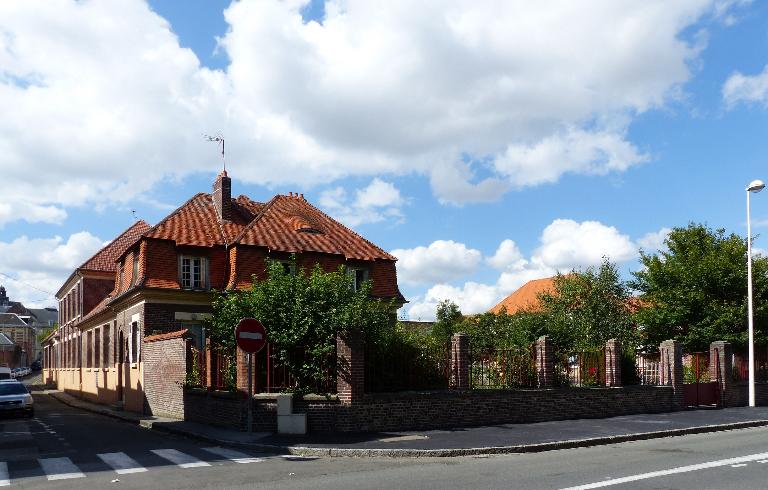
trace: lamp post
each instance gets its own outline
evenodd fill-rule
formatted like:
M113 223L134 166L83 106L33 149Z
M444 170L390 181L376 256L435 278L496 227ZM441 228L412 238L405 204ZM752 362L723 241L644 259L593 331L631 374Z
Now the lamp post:
M748 238L747 242L748 248L748 255L747 260L748 264L748 328L749 344L748 348L749 352L749 407L755 407L755 377L754 372L755 368L754 359L754 338L753 315L752 269L751 236L750 209L750 194L759 192L765 188L764 182L760 180L755 180L750 183L746 189L747 197L747 228Z

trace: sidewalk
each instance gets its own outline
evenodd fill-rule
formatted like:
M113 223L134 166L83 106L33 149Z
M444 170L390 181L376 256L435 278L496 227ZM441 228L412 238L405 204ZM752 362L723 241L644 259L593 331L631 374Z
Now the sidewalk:
M768 426L768 407L695 410L656 414L646 414L597 419L583 419L524 424L510 424L449 430L412 431L390 433L324 434L318 433L301 436L290 436L267 433L247 433L167 418L144 416L129 412L117 411L105 406L83 401L59 391L42 391L68 405L130 422L149 429L173 433L214 443L273 453L293 454L303 456L353 456L432 457L531 452L609 444L622 442L753 427Z

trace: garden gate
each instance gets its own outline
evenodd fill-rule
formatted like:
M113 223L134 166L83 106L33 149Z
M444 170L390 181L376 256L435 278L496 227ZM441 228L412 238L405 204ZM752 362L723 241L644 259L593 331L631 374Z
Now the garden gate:
M684 386L683 385L684 405L688 407L713 406L719 405L719 386L717 380L711 380L709 365L709 352L692 352L684 355L683 360Z

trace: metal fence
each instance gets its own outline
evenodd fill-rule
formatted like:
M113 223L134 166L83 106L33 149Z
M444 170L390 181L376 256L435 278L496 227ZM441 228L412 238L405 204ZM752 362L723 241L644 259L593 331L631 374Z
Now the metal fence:
M272 343L268 343L261 351L253 356L254 368L254 389L256 393L270 393L301 389L317 393L336 393L336 353L335 348L330 352L324 355L312 355L305 346L281 353ZM311 366L317 363L321 367L316 371L308 368L301 382L297 379L303 377L297 373L292 373L289 366L294 365L296 369L301 369L304 364ZM310 377L308 373L315 375Z
M765 346L756 346L754 352L755 378L755 382L768 382L768 352ZM733 353L733 380L739 382L748 381L749 377L749 361L748 352Z
M642 385L660 385L660 358L659 354L640 354L635 357L635 371L637 375L638 383Z
M554 379L556 385L563 386L589 387L605 386L605 349L597 349L564 353L556 353L554 367L555 374Z
M187 367L186 385L193 387L200 387L215 390L227 390L235 388L235 362L234 353L222 348L198 349L194 347L190 347L189 365Z
M524 348L490 349L484 349L470 350L470 379L471 387L475 389L495 389L528 388L537 386L535 355L535 349L533 344Z
M365 365L364 380L366 393L426 390L440 390L449 388L450 370L450 343L436 346L421 346L403 345L398 348L366 345L365 354Z

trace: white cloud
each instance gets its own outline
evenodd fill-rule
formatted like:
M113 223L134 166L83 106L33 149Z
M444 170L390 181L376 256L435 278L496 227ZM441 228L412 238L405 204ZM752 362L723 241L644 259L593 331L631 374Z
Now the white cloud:
M162 180L219 168L215 150L199 136L217 130L226 135L232 177L253 183L318 185L349 176L426 175L440 201L458 203L494 200L513 187L551 182L567 172L598 174L623 171L647 158L625 136L634 115L664 105L690 77L689 64L698 58L702 45L684 40L682 32L702 19L727 16L730 5L714 0L683 0L675 2L600 1L508 2L328 0L323 23L302 21L301 10L307 1L245 0L233 3L224 13L229 26L219 45L231 61L226 71L205 69L190 49L182 48L167 22L140 0L100 2L9 0L0 2L0 106L15 117L0 119L0 166L4 181L4 219L40 220L44 209L54 213L43 221L60 220L53 209L90 203L128 203ZM8 213L7 202L25 203L21 213Z
M407 313L412 318L433 319L438 301L449 299L454 301L465 314L481 313L488 310L504 297L531 280L547 277L577 269L599 265L604 256L617 263L625 263L637 258L639 243L649 244L663 238L669 230L665 229L645 235L636 243L613 227L594 221L577 222L569 219L556 219L542 231L539 245L527 259L511 239L503 239L493 255L485 258L487 264L500 271L495 284L485 284L469 281L460 286L448 284L449 281L468 275L457 272L448 278L434 280L435 284L422 296L415 297L407 307ZM443 257L445 262L458 262L458 258L443 255L438 248L429 256L434 263ZM467 245L451 242L454 250L467 250ZM398 277L403 278L399 261L398 266ZM414 264L422 264L428 261L415 259ZM406 279L413 272L407 267ZM413 250L426 250L424 246Z
M752 102L768 106L768 65L766 65L761 73L751 76L742 74L738 72L731 75L725 83L722 90L724 100L729 107L733 107L740 102Z
M581 266L591 266L598 265L604 255L614 261L623 262L636 257L637 248L627 235L623 235L614 227L607 226L595 221L586 221L579 223L575 221L566 219L557 219L545 228L540 239L542 244L535 253L542 263L558 268L571 268Z
M481 262L482 256L479 250L468 248L466 245L449 240L436 240L427 247L422 246L410 249L400 249L392 250L391 254L398 258L397 267L398 279L404 283L419 284L445 282L473 273Z
M653 253L666 248L664 242L669 234L672 230L670 228L664 227L657 231L648 233L639 239L637 242L640 248L649 253Z
M319 201L320 205L337 219L347 225L353 227L361 224L380 222L388 218L402 219L401 207L405 204L405 200L394 185L376 178L366 187L356 191L354 200L350 200L345 189L341 187L337 187L323 191Z
M103 241L88 232L83 231L71 235L66 241L60 236L49 238L29 238L23 235L10 242L0 242L0 272L4 273L0 280L5 285L10 298L16 301L20 301L28 307L55 306L55 299L43 292L54 293L59 289L70 273L104 245Z
M23 201L16 200L15 202L0 202L0 229L4 224L22 219L30 223L43 223L60 224L66 219L67 215L66 211L56 206L49 206L39 205Z
M601 175L614 171L624 171L633 165L646 161L648 157L639 153L635 146L624 140L624 135L605 131L593 132L572 129L564 133L550 136L530 145L509 145L503 153L496 160L494 166L501 174L505 175L517 186L528 186L556 182L564 173L575 173Z
M514 241L509 239L506 239L501 242L494 255L486 259L486 262L493 267L497 269L502 270L512 267L516 267L525 263L522 253Z

